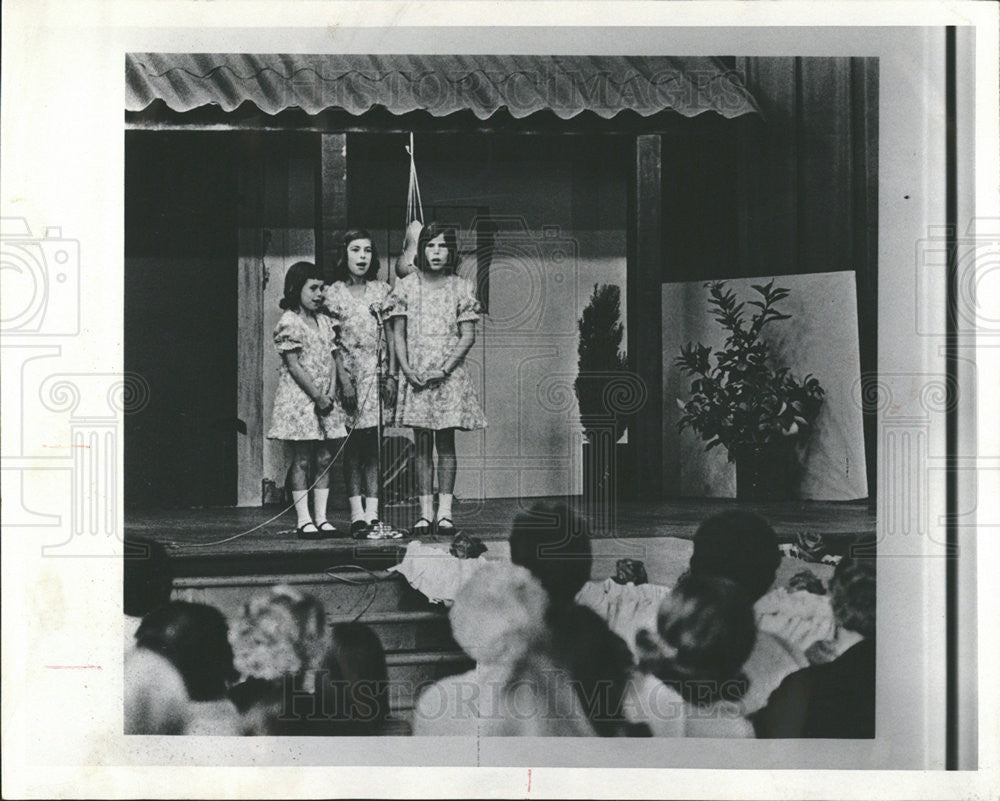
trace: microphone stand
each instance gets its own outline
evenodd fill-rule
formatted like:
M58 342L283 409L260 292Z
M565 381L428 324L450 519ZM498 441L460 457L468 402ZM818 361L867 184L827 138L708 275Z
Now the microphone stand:
M371 540L394 539L401 539L405 534L382 520L388 510L382 502L384 484L383 467L383 433L384 421L382 389L385 381L385 363L383 359L384 337L384 324L380 310L376 304L372 304L369 308L377 323L376 346L378 418L377 433L377 495L381 512L379 522L371 528L366 538Z

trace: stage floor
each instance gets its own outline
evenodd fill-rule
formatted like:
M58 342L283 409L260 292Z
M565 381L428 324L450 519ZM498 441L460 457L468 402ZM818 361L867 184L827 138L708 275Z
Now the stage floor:
M184 510L130 510L125 515L125 533L160 541L166 548L178 575L217 575L254 572L299 572L314 569L319 561L334 563L356 562L370 568L387 567L398 562L407 541L357 542L347 538L312 541L297 540L294 531L294 513L277 507L258 508L207 508ZM671 537L691 539L699 523L708 515L738 506L733 499L680 499L649 503L634 501L620 503L614 525L592 524L595 539ZM866 502L795 501L763 504L738 504L756 511L770 521L782 542L791 541L800 533L811 532L832 539L875 536L875 515ZM543 498L516 498L479 501L455 501L454 518L457 527L486 541L506 540L514 517ZM417 504L401 504L387 507L382 519L406 531L418 518ZM344 532L350 522L335 509L330 520ZM568 501L585 515L586 510L579 497Z

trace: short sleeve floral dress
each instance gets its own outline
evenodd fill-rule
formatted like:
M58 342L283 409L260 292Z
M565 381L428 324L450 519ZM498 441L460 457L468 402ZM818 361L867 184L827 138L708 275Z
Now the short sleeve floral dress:
M423 280L418 270L398 280L382 308L386 317L406 317L407 356L410 367L417 373L440 368L460 340L459 323L479 321L483 309L475 296L471 282L453 274L432 285ZM418 389L401 377L394 425L437 430L451 428L466 430L486 428L486 419L464 359L447 378L435 385Z
M313 402L292 377L283 357L279 369L279 376L268 438L280 440L313 440L336 439L346 436L344 412L337 403L328 414L319 415ZM317 387L326 391L333 385L334 373L333 354L337 347L333 321L325 315L316 315L317 328L312 328L296 311L286 310L279 320L274 332L274 345L279 354L297 353L301 365Z
M339 332L339 343L344 365L354 383L359 411L353 415L347 415L346 423L348 427L363 429L378 426L377 350L378 324L371 312L371 305L381 306L390 290L389 284L374 280L363 283L364 293L356 297L344 282L335 282L328 287L325 293L325 303ZM386 410L385 422L391 422L391 410Z

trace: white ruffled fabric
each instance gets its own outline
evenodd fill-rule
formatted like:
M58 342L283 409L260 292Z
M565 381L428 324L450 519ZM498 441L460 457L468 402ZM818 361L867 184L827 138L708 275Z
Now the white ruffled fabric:
M621 637L635 653L635 634L643 628L655 631L658 610L661 602L670 591L670 587L650 583L639 585L629 583L622 585L609 578L601 582L592 581L587 583L576 596L577 603L591 608L605 620L613 632Z
M835 623L828 596L815 595L804 590L790 592L780 585L761 598L755 605L755 616L759 629L784 641L798 653L803 653L815 642L832 638L835 633ZM458 559L449 553L447 544L427 544L416 539L408 544L403 560L389 570L401 573L413 588L424 594L429 600L450 605L461 586L486 562L510 560L507 542L490 542L487 554L474 559ZM640 628L655 629L658 608L672 588L664 584L622 585L610 579L588 582L576 597L577 602L594 610L635 652L635 636ZM779 582L787 581L787 576L806 567L823 579L828 579L829 566L808 564L786 558L779 573Z
M422 593L432 602L451 604L461 586L483 565L487 563L485 556L481 555L475 559L460 559L450 554L445 546L436 547L424 544L419 540L413 540L408 544L402 561L388 570L402 574L412 587Z
M815 642L832 639L836 632L836 624L829 596L813 594L805 590L790 591L782 586L771 591L757 601L754 608L758 629L772 634L793 646L804 654Z

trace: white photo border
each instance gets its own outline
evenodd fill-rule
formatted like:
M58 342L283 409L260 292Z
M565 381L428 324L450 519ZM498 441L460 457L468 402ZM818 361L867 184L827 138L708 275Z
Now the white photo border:
M48 337L4 337L6 367L3 402L5 430L21 432L21 450L13 454L5 437L3 474L18 470L23 511L5 497L3 552L3 773L8 792L26 797L94 795L465 796L521 795L614 796L872 797L874 790L917 798L997 787L997 693L986 678L998 675L994 625L998 589L987 568L997 563L997 545L983 534L1000 525L996 487L1000 448L995 436L996 392L961 398L960 420L980 422L971 435L961 425L960 494L971 503L959 525L964 602L978 613L978 636L965 646L979 653L979 772L923 774L944 767L945 562L944 415L933 418L927 435L931 452L942 456L927 472L930 538L881 537L893 490L880 451L879 544L879 560L878 738L872 742L557 741L429 739L307 741L299 739L125 738L121 733L120 571L112 560L46 558L41 547L60 543L59 529L29 521L51 515L69 519L62 494L65 467L45 447L72 445L65 432L52 433L52 443L25 438L35 397L19 394L36 375L16 351L51 360L53 375L121 375L124 147L124 56L126 52L636 53L674 55L854 55L880 58L879 259L879 376L944 374L944 280L916 276L916 249L945 216L945 25L959 25L959 64L975 68L974 98L966 86L959 96L959 221L1000 220L996 192L997 15L991 3L768 4L544 3L479 4L473 3L5 3L3 43L3 217L23 218L33 235L52 227L79 243L79 327ZM965 377L985 387L998 372L996 339L981 297L972 315L980 331L960 334ZM920 315L935 319L929 336L915 330ZM856 772L852 769L907 769L890 775ZM121 481L111 482L121 521ZM90 666L92 670L49 670L54 665ZM968 361L972 341L980 346L976 364ZM457 761L482 768L451 768ZM107 419L121 421L113 405Z

